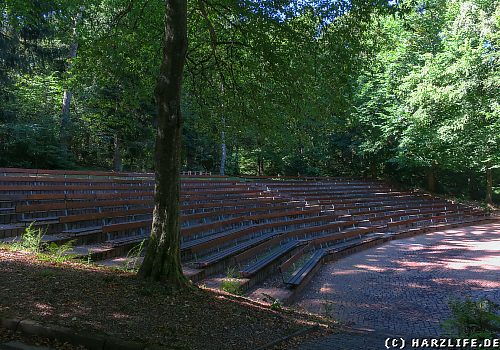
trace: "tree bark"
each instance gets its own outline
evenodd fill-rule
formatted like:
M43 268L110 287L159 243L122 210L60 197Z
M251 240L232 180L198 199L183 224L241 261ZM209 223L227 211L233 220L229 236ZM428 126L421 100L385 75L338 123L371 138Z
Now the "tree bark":
M225 79L222 70L221 64L217 54L217 37L215 29L209 17L205 4L203 0L198 1L199 8L208 25L210 40L210 44L213 56L215 61L215 65L218 73L220 77L220 88L222 101L221 104L222 110L224 113L224 101L223 103L226 83L225 85ZM225 141L225 128L226 124L224 114L221 118L222 125L221 136L221 158L220 167L219 171L220 175L225 175L225 165L227 157L227 149Z
M181 128L182 124L181 109L181 85L187 45L187 0L165 0L165 25L163 57L155 92L158 111L157 122L155 152L155 202L152 229L144 261L137 275L147 280L164 281L174 288L182 288L187 286L188 282L182 272L180 253L180 222L179 217L181 149Z
M72 93L69 89L65 89L63 95L63 102L61 122L61 144L64 151L68 150L71 142L70 135L70 106L72 97Z
M222 118L222 122L221 141L221 154L220 171L220 175L225 175L225 167L227 155L227 151L225 139L225 130L224 132L225 126L225 120L223 116Z
M235 168L236 174L234 175L240 175L240 161L239 148L240 147L236 146L235 151Z
M62 147L65 152L68 150L71 143L70 126L71 128L70 109L71 101L72 97L72 93L69 89L65 89L63 93L61 124L60 139ZM78 44L76 40L76 29L78 22L81 18L83 9L83 7L81 7L78 14L75 18L74 23L72 36L74 41L70 44L69 58L68 71L71 67L72 61L76 58L77 52Z
M121 152L121 145L118 133L114 133L114 148L113 163L113 167L115 172L121 172L123 169L122 159Z
M264 174L264 162L263 158L259 156L257 164L258 168L258 176L263 176Z
M436 192L436 183L437 185L436 176L436 167L434 164L429 168L428 168L426 172L427 182L427 187L429 191L429 192L434 193Z
M486 171L486 203L490 205L493 205L493 172L491 168L492 167L487 166Z

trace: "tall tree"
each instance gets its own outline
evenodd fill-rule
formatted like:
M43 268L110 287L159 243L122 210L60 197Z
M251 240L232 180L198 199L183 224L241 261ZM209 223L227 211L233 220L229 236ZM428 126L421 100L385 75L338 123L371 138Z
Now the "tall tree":
M151 235L144 261L139 271L139 276L149 280L164 281L176 288L185 287L188 283L182 272L180 253L180 220L179 216L180 186L180 179L181 129L182 125L181 106L181 90L183 71L187 46L187 0L166 0L165 5L163 57L155 91L156 101L158 110L156 136L155 155L155 205L153 213L153 222Z
M61 143L64 151L67 151L69 149L70 141L70 109L72 96L72 92L69 88L65 88L63 95L62 107L61 128ZM69 55L68 72L71 68L72 60L76 59L78 45L77 38L77 27L78 23L82 16L83 6L81 6L79 11L74 20L72 31L72 41L70 45Z

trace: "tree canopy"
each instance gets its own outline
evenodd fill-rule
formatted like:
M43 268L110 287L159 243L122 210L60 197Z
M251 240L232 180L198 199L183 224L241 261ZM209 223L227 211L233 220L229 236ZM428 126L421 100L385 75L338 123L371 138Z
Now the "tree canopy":
M306 1L228 0L197 0L188 2L188 38L182 104L184 120L181 166L186 170L223 171L227 174L338 175L381 177L412 186L425 186L433 191L500 201L495 189L499 179L500 151L499 45L500 5L495 0ZM162 2L137 2L129 0L31 1L5 0L0 5L0 166L51 168L81 168L150 171L154 168L154 139L157 116L154 91L161 61L164 9ZM63 98L71 95L65 115Z

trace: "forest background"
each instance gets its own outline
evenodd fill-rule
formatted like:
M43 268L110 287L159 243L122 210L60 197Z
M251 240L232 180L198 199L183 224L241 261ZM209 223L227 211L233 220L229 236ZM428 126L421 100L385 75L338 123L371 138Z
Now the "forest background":
M185 170L201 170L227 174L356 176L386 179L403 185L424 187L433 192L500 203L500 105L500 2L493 0L403 0L399 1L325 0L194 0L188 2L189 43L184 78L183 101L184 122L182 163ZM154 1L114 0L3 0L0 5L0 166L61 169L108 169L132 171L152 171L156 106L153 92L160 65L163 23L163 2Z

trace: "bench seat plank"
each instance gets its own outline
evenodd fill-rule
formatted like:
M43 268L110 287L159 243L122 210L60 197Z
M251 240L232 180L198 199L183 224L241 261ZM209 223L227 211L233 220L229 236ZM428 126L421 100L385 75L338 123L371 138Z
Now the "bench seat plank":
M304 243L297 241L291 241L282 245L263 258L245 267L244 269L240 270L240 274L244 277L248 277L253 275L267 266L274 261L286 254L293 249Z
M308 259L306 263L302 265L299 269L295 271L292 275L285 283L286 285L296 286L300 284L309 273L321 260L325 254L325 250L319 249L314 252L312 256Z

